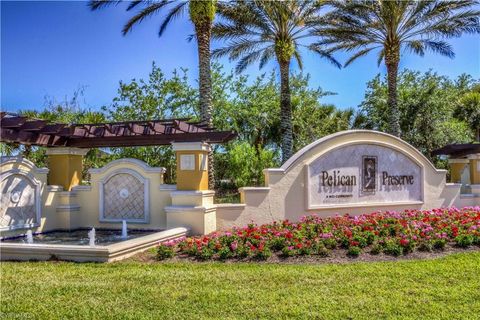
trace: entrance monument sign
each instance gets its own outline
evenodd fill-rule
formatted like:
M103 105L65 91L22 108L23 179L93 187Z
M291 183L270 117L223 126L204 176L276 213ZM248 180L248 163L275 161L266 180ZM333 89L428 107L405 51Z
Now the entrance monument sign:
M423 202L422 181L422 168L412 159L393 148L374 144L355 144L337 148L314 159L307 167L308 203L308 209L316 209L333 205L359 205L367 203Z

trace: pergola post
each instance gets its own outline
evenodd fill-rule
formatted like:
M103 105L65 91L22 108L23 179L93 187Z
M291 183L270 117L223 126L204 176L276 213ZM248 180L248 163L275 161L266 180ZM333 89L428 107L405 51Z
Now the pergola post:
M448 162L450 166L450 182L455 183L461 183L462 178L462 174L464 170L468 169L469 163L469 159L468 159L462 158L464 159L449 159Z
M49 168L48 181L48 185L58 185L63 187L65 191L70 191L75 186L80 184L82 179L83 162L83 158L90 149L65 147L56 147L54 148L47 148L46 154L48 155L48 164Z
M177 190L203 191L208 189L208 155L210 147L207 143L201 142L183 142L175 143L175 142L171 144L176 155Z
M182 142L171 144L176 154L177 168L177 190L171 193L172 205L165 207L167 218L167 228L182 227L186 227L190 229L190 233L195 234L207 234L216 230L216 208L213 200L215 192L208 190L208 154L210 147L207 143L201 142Z
M473 185L480 185L480 154L473 154L468 156L468 158L470 166L470 183Z

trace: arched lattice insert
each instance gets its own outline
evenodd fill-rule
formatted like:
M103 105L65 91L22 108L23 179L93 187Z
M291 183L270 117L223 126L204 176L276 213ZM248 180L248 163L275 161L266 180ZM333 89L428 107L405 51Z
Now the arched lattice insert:
M8 230L22 228L29 228L38 226L40 221L40 182L27 173L23 173L18 170L12 170L2 174L0 187L1 193L0 224L0 230Z
M125 169L114 172L101 182L100 191L100 220L113 222L125 220L129 222L149 223L148 208L148 180L133 170Z

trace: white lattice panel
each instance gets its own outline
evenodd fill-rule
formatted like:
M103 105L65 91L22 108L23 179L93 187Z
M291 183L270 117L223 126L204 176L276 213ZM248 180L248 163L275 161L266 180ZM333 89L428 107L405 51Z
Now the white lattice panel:
M145 204L144 183L131 174L125 173L119 173L108 179L103 186L104 190L104 195L103 199L104 203L104 213L103 218L109 220L145 220Z
M1 197L0 220L0 228L10 228L21 227L26 225L30 225L38 223L37 218L36 193L35 186L29 178L20 174L13 174L8 176L1 181Z

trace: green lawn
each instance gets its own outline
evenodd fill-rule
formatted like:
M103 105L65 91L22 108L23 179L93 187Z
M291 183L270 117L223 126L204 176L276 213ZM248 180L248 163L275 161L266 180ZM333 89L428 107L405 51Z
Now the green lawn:
M1 319L52 319L56 318L139 319L145 318L168 319L203 319L207 318L228 319L286 318L323 319L480 319L480 251L451 255L440 259L411 261L309 265L299 265L199 263L152 263L128 262L108 264L43 263L1 263Z

